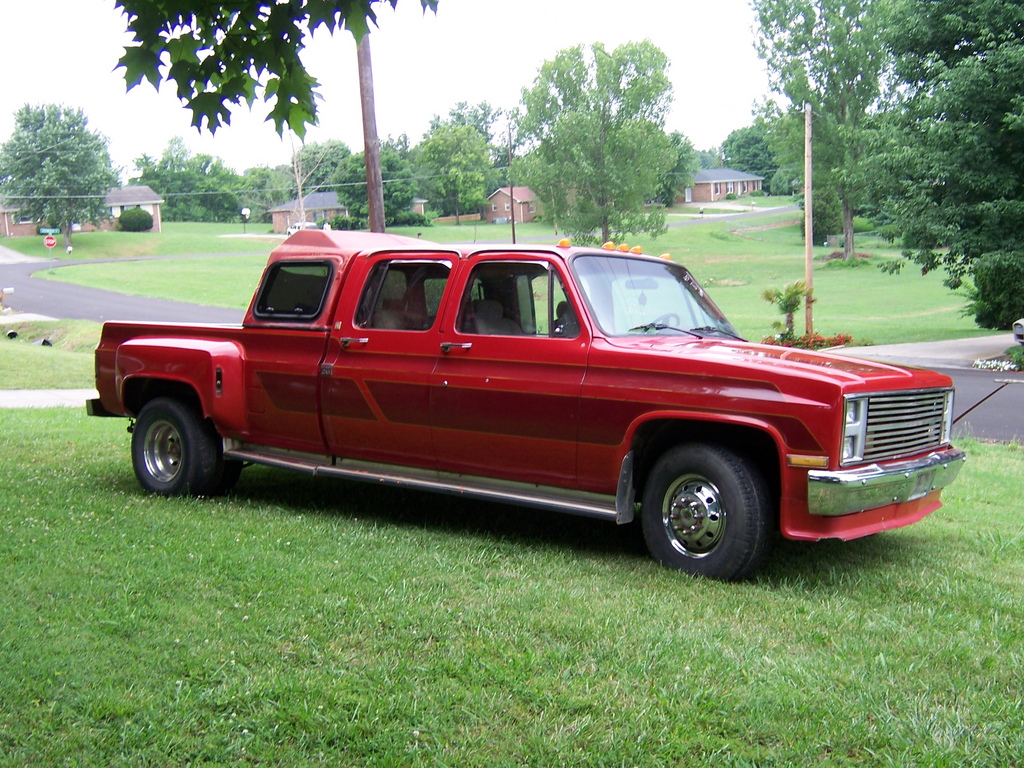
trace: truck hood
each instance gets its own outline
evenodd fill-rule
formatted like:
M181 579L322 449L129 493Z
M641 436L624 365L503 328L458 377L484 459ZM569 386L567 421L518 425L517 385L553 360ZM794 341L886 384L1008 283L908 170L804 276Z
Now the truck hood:
M837 352L823 352L714 338L703 339L659 336L619 337L605 339L614 348L649 354L668 355L676 359L683 359L707 369L729 367L749 370L762 369L767 377L802 378L840 383L845 391L939 387L952 385L947 376L929 370L845 356Z

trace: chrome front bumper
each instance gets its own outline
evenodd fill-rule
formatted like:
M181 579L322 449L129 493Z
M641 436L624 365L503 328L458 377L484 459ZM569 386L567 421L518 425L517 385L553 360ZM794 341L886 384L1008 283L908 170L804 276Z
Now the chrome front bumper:
M893 504L913 501L950 484L957 476L966 458L965 452L950 448L919 459L874 464L849 470L831 471L811 470L808 474L808 506L810 514L826 516L840 516Z

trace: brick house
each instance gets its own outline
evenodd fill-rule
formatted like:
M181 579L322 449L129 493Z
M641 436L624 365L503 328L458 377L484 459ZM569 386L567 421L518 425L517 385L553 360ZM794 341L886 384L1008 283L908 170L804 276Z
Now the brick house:
M763 177L726 168L700 170L695 174L693 185L685 189L684 195L677 199L676 203L687 202L713 202L724 199L730 194L740 196L761 190Z
M348 215L348 208L338 200L337 192L332 191L308 193L302 200L302 205L305 221L315 222L319 220ZM288 227L300 221L299 200L297 198L270 209L273 225L273 233L285 233Z
M508 223L514 217L514 222L521 223L533 221L538 214L539 208L537 199L529 187L513 186L510 193L510 187L499 188L488 197L484 209L484 218L487 223Z
M98 226L88 223L73 226L76 231L116 230L118 218L125 209L141 208L153 215L153 233L162 231L161 211L160 207L164 201L147 185L137 185L120 188L113 188L108 191L105 200L110 212L109 217L100 221ZM18 206L0 199L0 237L35 236L40 228L46 224L20 217Z
M125 210L140 208L151 214L153 218L153 225L150 231L158 233L162 231L161 205L164 201L148 185L135 185L109 190L106 199L106 204L110 207L111 215L109 219L101 223L100 229L115 229L117 220Z

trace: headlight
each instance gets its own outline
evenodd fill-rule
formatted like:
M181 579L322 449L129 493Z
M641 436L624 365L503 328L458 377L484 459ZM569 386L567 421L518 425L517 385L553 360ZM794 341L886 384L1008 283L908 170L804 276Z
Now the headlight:
M845 401L845 413L843 433L841 464L846 464L863 460L866 436L868 402L866 397L854 397L848 396Z

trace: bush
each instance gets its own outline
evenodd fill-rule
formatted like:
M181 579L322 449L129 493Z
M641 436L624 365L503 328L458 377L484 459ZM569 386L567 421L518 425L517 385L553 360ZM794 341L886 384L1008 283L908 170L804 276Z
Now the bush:
M368 222L364 219L356 217L338 215L329 220L331 228L337 230L354 231L363 230L368 228Z
M134 208L123 211L118 219L118 226L119 230L129 232L143 232L151 230L154 222L153 217L150 213L140 208Z
M431 226L432 222L424 215L413 211L401 211L394 216L386 223L392 226L399 226L422 227Z
M1024 316L1024 291L1020 290L1024 282L1024 255L1020 252L998 252L984 256L975 262L973 270L974 285L970 292L971 302L967 309L974 314L976 323L981 327L998 330L1010 328L1015 321Z

